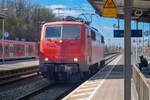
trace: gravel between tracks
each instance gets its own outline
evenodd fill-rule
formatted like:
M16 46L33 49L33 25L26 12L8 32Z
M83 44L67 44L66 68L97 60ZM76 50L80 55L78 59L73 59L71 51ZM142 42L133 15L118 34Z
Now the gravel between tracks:
M73 84L57 84L57 85L49 89L48 89L41 93L29 99L30 100L54 100L59 96L65 92L73 87Z
M15 85L15 83L9 84L3 87L7 87L7 90L6 88L4 89L0 87L0 100L15 100L16 98L21 96L29 92L41 87L46 85L49 84L51 84L45 79L39 78L37 78L30 80L30 78L28 83L27 79L21 81L23 82L18 82L17 84L17 81ZM14 88L11 87L12 84Z

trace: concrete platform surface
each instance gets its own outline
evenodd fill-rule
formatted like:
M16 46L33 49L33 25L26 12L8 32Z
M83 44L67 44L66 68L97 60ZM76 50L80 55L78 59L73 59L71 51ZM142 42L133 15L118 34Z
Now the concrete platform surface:
M39 60L37 59L27 59L29 60L24 60L10 61L8 63L8 61L4 64L0 64L0 71L4 71L16 69L21 68L34 66L38 66L39 64Z
M85 82L77 88L67 96L62 100L124 100L124 84L123 67L123 59L124 61L123 55L120 55L110 63L103 69L100 71L87 81ZM133 80L132 82L132 100L137 100L136 93L133 83Z

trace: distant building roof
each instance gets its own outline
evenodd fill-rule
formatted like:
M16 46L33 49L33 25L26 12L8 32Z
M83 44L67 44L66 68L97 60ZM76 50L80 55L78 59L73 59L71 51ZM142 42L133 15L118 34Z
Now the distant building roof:
M8 16L5 14L0 13L0 19L4 19Z

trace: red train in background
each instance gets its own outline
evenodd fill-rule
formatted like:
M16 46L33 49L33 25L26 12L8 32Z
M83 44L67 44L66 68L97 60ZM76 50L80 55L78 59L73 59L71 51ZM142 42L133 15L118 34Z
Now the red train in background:
M37 51L38 53L37 44L34 42L26 42L22 41L8 40L4 40L4 58L5 60L16 59L29 58L33 58L37 57ZM2 59L3 52L2 41L1 39L0 41L0 59Z
M83 78L88 74L92 74L96 73L99 69L103 67L105 63L104 56L104 38L101 33L100 33L94 28L93 28L86 24L81 22L67 21L62 21L58 22L53 22L44 24L42 30L41 34L40 49L40 67L39 71L41 72L43 76L48 78L50 80L54 80L55 82L60 81L78 81Z

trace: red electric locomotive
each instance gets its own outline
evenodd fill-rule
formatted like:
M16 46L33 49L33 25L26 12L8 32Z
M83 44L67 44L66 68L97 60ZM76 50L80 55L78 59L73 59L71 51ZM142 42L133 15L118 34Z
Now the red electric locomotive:
M67 81L65 80L74 81L81 79L88 73L92 73L92 74L96 72L103 66L105 61L104 58L104 39L102 35L95 29L81 22L62 21L60 22L53 22L44 24L42 30L41 34L40 49L40 69L39 69L43 76L46 77L51 80L60 81Z

